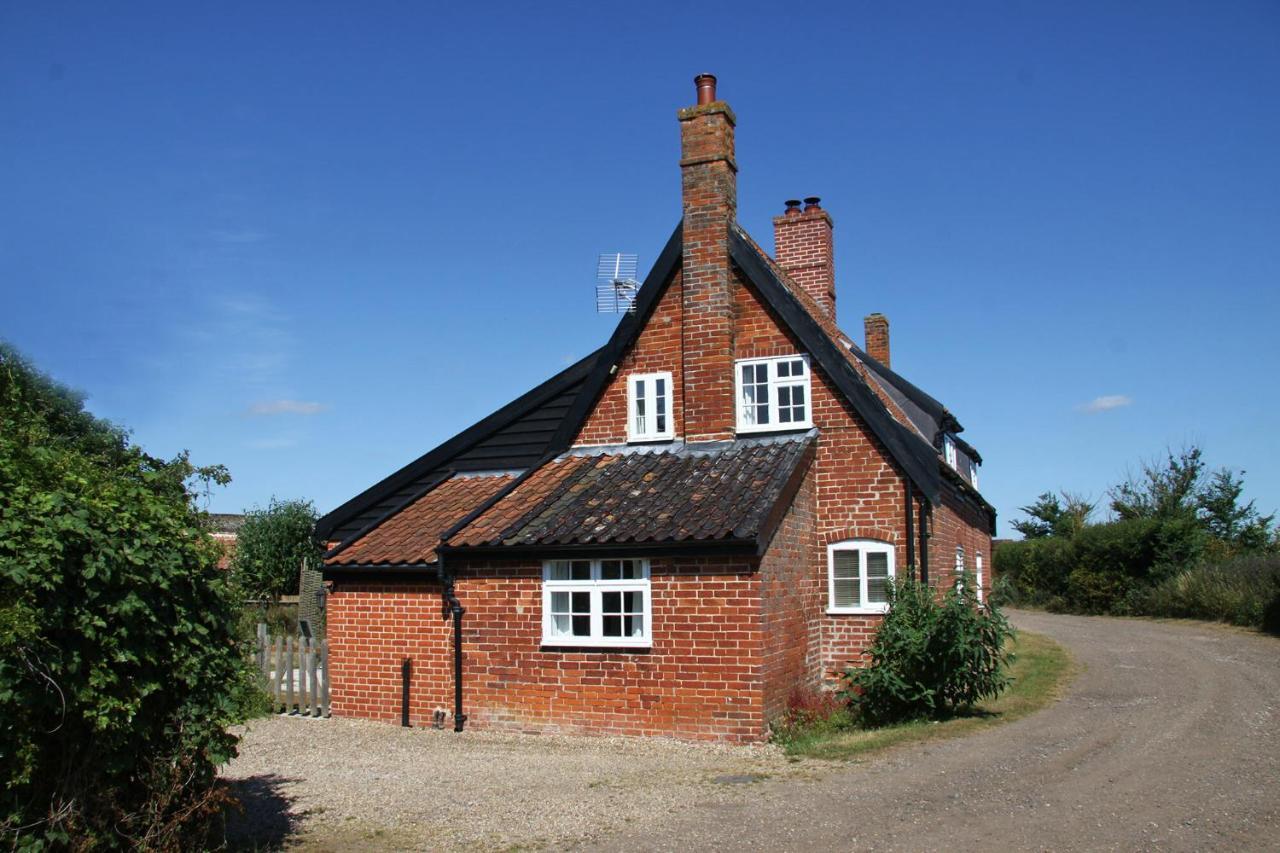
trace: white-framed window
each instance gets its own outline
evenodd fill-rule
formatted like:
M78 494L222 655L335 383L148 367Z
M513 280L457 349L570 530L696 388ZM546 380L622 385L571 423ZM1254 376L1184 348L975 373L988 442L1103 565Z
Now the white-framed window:
M957 546L955 554L954 579L954 583L957 588L963 587L964 560L965 554L963 546Z
M569 559L545 561L543 569L543 646L647 647L651 645L651 590L649 561L644 559Z
M738 401L737 414L737 431L752 432L811 427L812 423L809 356L801 355L740 360L735 363L735 388Z
M943 449L946 462L954 469L958 470L957 449L954 440L948 435L944 435L943 440Z
M628 440L633 441L661 440L674 438L674 431L672 413L672 375L669 371L660 373L634 374L629 377L628 414Z
M978 470L979 466L977 462L971 459L969 462L969 479L971 485L975 490L979 488L979 475Z
M828 545L829 613L884 613L888 607L889 580L895 576L894 545L872 540L848 540Z
M975 571L976 597L979 602L983 601L983 557L981 553L975 553Z

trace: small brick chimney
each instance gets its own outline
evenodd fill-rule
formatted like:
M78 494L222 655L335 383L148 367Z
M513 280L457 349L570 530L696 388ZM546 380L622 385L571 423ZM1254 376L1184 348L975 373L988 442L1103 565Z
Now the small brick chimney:
M886 367L890 367L889 321L883 314L873 313L864 317L865 347L866 353Z
M683 403L685 440L698 441L732 438L734 426L733 319L732 277L728 249L728 231L736 219L736 163L734 153L735 115L726 103L717 99L715 76L706 73L695 78L697 104L680 110L683 223Z
M822 308L829 317L835 319L835 290L833 252L833 221L827 212L821 208L819 197L805 198L803 210L799 200L787 200L784 214L774 219L775 260Z

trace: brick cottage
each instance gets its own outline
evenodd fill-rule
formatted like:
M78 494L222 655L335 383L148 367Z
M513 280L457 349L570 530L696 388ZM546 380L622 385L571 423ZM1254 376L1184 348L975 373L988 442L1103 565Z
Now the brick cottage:
M745 742L763 739L795 691L820 687L860 660L885 609L887 579L912 571L940 588L968 573L982 590L996 513L977 491L978 452L956 436L963 428L944 406L890 369L889 320L875 313L865 320L865 350L836 328L832 220L816 198L790 202L773 223L776 253L771 259L736 221L735 115L716 95L713 76L697 78L697 105L679 111L683 216L626 314L605 346L339 507L317 524L325 541L333 714L422 724L443 720L516 730L652 735Z

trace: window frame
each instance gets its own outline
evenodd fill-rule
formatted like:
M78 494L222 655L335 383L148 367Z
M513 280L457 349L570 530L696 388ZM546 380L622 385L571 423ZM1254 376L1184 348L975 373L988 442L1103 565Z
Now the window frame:
M978 471L979 465L975 460L969 458L969 478L970 484L976 491L979 487L979 475Z
M627 432L628 442L638 442L671 440L675 438L674 421L674 411L673 374L669 371L629 374L627 382L628 394L627 419ZM663 431L648 431L643 433L636 431L637 407L637 383L641 381L655 383L658 379L665 380L666 398L665 413L667 429ZM657 392L644 395L651 408L656 408ZM657 413L652 411L646 413L646 417L656 424ZM650 389L656 385L649 385Z
M804 353L785 355L737 359L734 363L735 425L737 433L752 433L777 432L811 428L813 424L812 367L809 355ZM742 368L747 365L756 365L767 364L768 370L766 385L769 392L768 409L770 422L765 424L745 424L744 416L747 407L743 397ZM780 387L804 387L805 399L804 403L805 417L803 421L782 423L778 417ZM777 371L778 363L800 360L804 366L803 385L791 377L779 377Z
M827 547L827 614L832 615L873 615L886 613L889 606L888 601L881 603L868 603L868 574L866 568L866 554L871 553L883 553L887 554L888 570L887 578L891 580L896 579L896 548L893 544L879 540L867 539L851 539L830 543ZM836 606L835 601L835 569L834 558L837 551L855 550L859 552L859 569L858 578L859 599L863 604L855 606Z
M541 646L551 648L557 647L578 648L650 648L652 644L653 624L651 566L647 558L625 557L603 557L599 558L573 558L544 560L542 575L542 627ZM637 637L606 637L603 633L603 594L608 592L641 592L642 598L643 632ZM591 632L589 636L560 635L553 632L552 596L553 592L590 592L590 607L589 612ZM634 579L605 580L600 577L603 563L617 560L628 560L640 564L641 577ZM552 565L572 562L590 562L591 579L587 580L551 580Z
M983 557L981 552L976 552L974 556L975 566L976 600L981 603L984 600L983 587Z
M954 439L947 435L943 435L943 452L945 460L949 466L958 471L958 461L957 448Z

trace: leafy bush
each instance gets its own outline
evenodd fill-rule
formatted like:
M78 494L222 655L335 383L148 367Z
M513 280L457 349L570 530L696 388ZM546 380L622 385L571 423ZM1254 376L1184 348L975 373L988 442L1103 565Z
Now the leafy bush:
M222 468L195 469L184 455L166 463L130 445L122 431L83 412L80 398L33 370L10 350L0 346L0 780L0 831L13 847L176 849L199 845L221 806L215 782L216 768L234 755L236 741L226 727L242 718L252 683L247 663L233 636L236 607L224 574L216 568L218 551L194 505L192 482L226 482Z
M1270 622L1280 610L1280 555L1255 555L1232 559L1221 563L1196 566L1174 574L1145 592L1136 603L1137 612L1148 615L1216 620L1249 627L1258 627L1280 634L1280 625Z
M919 718L944 718L983 699L997 696L1008 684L1006 643L1013 631L997 608L980 604L975 597L973 580L969 578L956 589L948 592L940 600L929 587L909 578L891 585L890 606L869 651L871 662L867 668L846 671L847 688L844 695L864 725L879 726Z
M232 566L237 582L248 597L276 600L282 595L299 593L300 569L315 571L320 565L322 550L313 533L317 515L312 502L300 500L279 501L273 497L266 509L256 508L248 512L237 536L237 544Z

